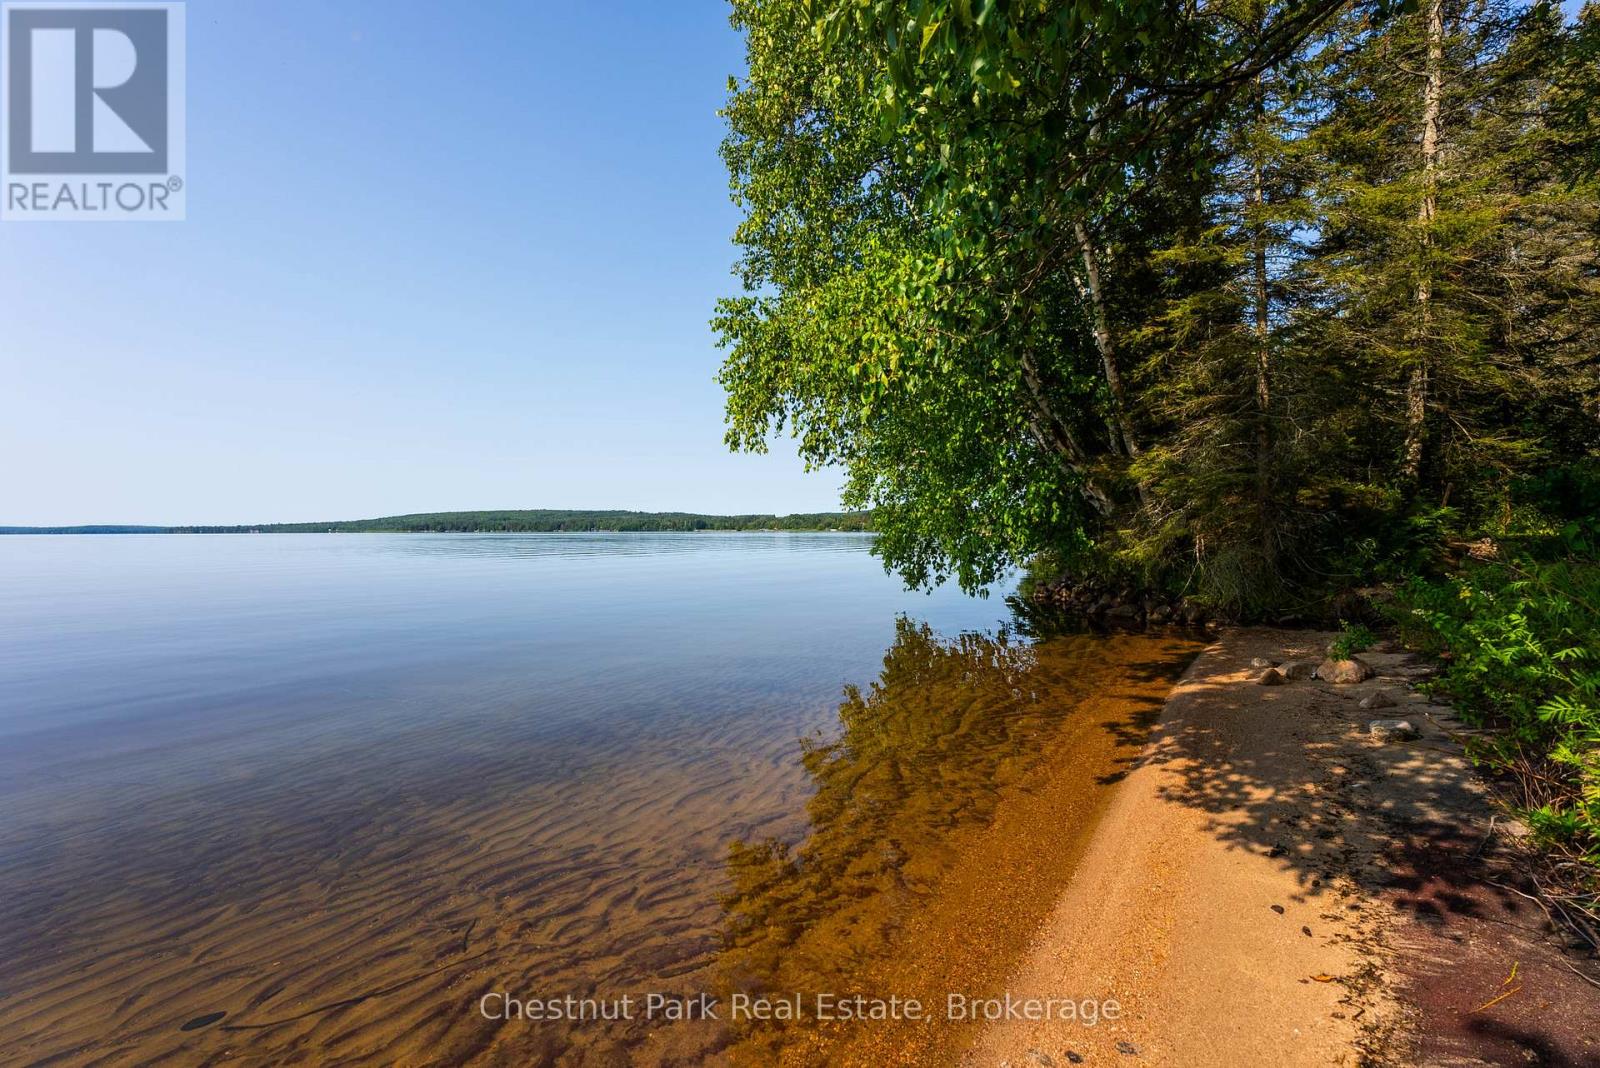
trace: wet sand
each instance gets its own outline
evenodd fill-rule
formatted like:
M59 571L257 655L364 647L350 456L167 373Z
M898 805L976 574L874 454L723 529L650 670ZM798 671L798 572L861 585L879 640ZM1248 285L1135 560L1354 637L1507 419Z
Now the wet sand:
M823 911L809 928L766 949L772 956L760 976L762 988L915 1000L927 1010L925 1018L817 1023L757 1029L732 1049L734 1063L754 1065L956 1065L981 1024L977 1019L952 1020L947 1012L949 994L980 998L1003 995L1007 974L1059 897L1124 772L1141 751L1170 685L1201 644L1187 635L1117 635L1095 641L1093 658L1073 656L1074 640L1029 651L1027 671L975 695L969 670L952 689L946 664L944 686L921 684L904 691L913 707L899 710L905 723L923 724L932 706L964 718L991 702L987 719L1009 724L1010 747L982 766L937 755L930 766L906 767L910 816L871 827L847 824L846 833L863 841L858 854L874 853L868 885L831 882L828 890L849 904ZM833 837L833 827L814 819L809 847ZM991 785L992 792L962 788L959 778L977 773ZM852 802L872 804L875 791L852 780ZM736 970L746 951L737 946L722 963ZM1066 694L1076 694L1066 715L1051 707ZM945 810L926 820L928 801ZM982 800L981 812L968 811L971 801Z

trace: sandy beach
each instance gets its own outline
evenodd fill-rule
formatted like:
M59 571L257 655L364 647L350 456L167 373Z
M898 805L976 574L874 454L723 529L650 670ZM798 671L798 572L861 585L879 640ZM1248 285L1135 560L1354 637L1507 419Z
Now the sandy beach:
M1171 693L1152 739L1118 791L1067 887L1007 986L1017 998L1074 997L1116 1001L1121 1013L1092 1027L1069 1021L1002 1021L985 1029L965 1059L972 1065L1148 1064L1181 1066L1600 1064L1600 992L1578 973L1596 974L1514 889L1517 844L1463 755L1460 723L1411 687L1426 668L1401 652L1363 654L1378 677L1347 687L1307 680L1260 687L1252 660L1319 659L1328 636L1305 632L1227 631L1199 657ZM1376 717L1407 718L1420 732L1412 742L1375 742L1366 728ZM1397 705L1376 712L1359 707L1360 699L1381 690Z

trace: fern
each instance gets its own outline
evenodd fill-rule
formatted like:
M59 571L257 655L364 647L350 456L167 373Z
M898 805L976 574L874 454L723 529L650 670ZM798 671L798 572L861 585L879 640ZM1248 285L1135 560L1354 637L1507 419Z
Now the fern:
M1398 624L1405 640L1440 656L1445 668L1431 688L1453 702L1468 721L1498 729L1501 742L1481 748L1485 759L1510 767L1531 752L1546 766L1540 780L1559 784L1557 797L1526 796L1521 814L1541 840L1567 848L1600 868L1600 608L1600 565L1568 562L1538 563L1486 565L1443 581L1414 580L1400 592Z

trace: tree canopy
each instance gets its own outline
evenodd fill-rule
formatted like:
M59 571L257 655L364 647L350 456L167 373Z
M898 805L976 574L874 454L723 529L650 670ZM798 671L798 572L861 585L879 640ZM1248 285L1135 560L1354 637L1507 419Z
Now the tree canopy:
M1035 555L1188 589L1231 611L1254 612L1336 579L1356 580L1393 558L1514 522L1520 486L1550 468L1592 464L1600 431L1592 328L1599 313L1592 113L1596 14L1567 27L1554 5L1475 0L1052 4L977 0L735 0L733 20L747 37L748 73L731 83L723 153L744 218L736 233L742 291L717 306L731 446L759 451L787 432L809 464L844 468L846 507L873 510L881 555L910 582L983 586Z

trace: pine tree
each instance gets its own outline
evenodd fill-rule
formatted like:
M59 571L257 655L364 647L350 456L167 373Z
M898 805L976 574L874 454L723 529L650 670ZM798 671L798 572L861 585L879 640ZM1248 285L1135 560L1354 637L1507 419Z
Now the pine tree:
M1533 251L1541 242L1530 216L1554 210L1577 222L1589 198L1558 194L1548 162L1539 110L1547 90L1539 57L1560 46L1559 16L1547 7L1518 12L1491 1L1425 0L1418 10L1378 32L1357 25L1348 35L1344 59L1333 72L1329 117L1312 136L1325 170L1316 194L1319 240L1307 279L1319 295L1306 311L1331 356L1369 376L1376 416L1362 431L1385 448L1365 458L1391 508L1461 504L1465 493L1481 510L1486 494L1503 500L1511 481L1541 458L1537 438L1518 422L1531 408L1564 392L1570 384L1539 374L1518 351L1526 339L1528 300L1558 284L1553 260ZM1569 228L1558 241L1565 253L1592 263L1592 239Z

